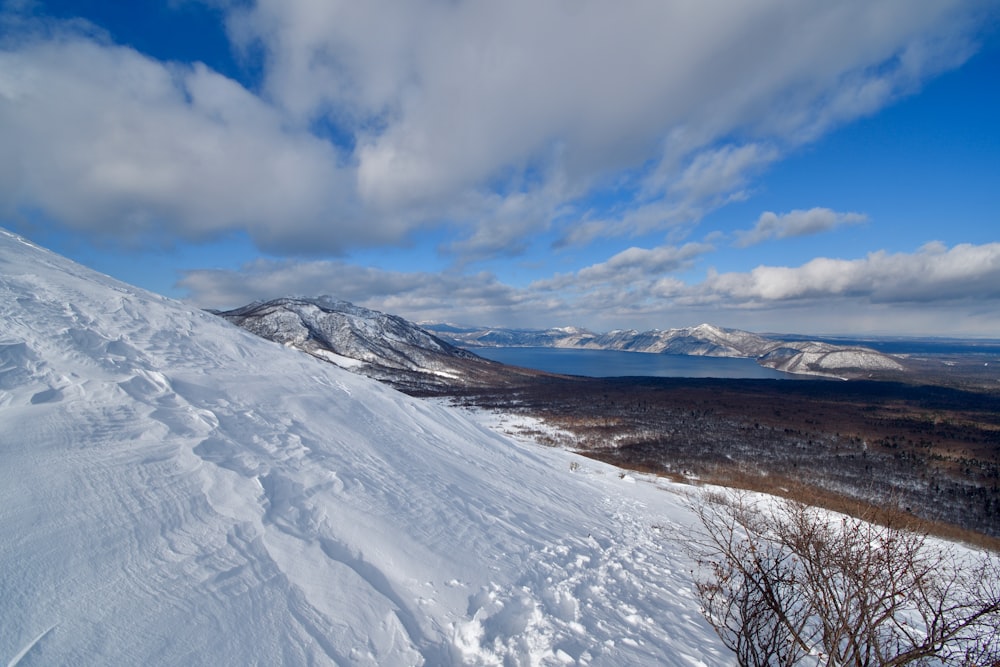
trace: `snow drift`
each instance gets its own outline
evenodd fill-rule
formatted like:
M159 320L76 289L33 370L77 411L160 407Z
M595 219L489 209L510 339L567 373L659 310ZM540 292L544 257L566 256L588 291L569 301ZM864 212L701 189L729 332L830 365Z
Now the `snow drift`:
M699 614L680 544L692 519L675 493L565 452L512 441L445 407L412 399L378 383L249 334L215 317L104 277L0 229L0 630L0 660L12 664L338 664L342 665L575 664L731 664L731 659Z

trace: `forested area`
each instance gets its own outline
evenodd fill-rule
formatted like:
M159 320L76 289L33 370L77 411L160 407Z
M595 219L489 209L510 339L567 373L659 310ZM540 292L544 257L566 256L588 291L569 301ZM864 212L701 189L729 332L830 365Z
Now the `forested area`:
M684 479L792 495L807 494L812 500L835 509L846 500L881 504L890 498L916 517L939 524L933 531L948 535L949 526L1000 539L1000 397L996 393L886 382L727 380L664 378L542 378L513 387L451 392L457 402L539 417L559 431L536 434L541 439L621 466Z

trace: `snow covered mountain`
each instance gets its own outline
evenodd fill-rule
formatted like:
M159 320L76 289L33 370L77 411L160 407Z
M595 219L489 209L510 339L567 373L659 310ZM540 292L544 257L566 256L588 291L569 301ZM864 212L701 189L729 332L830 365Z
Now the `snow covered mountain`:
M346 359L334 359L351 366L358 362L389 368L434 372L441 359L456 358L468 359L476 356L441 340L400 317L389 315L325 296L315 298L285 298L255 303L233 310L216 313L228 320L252 332L274 341L293 346L325 359L331 352Z
M574 327L543 330L482 329L461 328L448 325L424 325L427 329L456 344L471 347L550 347L624 351L702 356L754 358L760 365L788 372L821 375L840 375L846 372L905 371L904 365L896 358L869 348L837 345L817 341L783 340L765 337L750 332L702 324L694 327L643 331L617 330L601 334Z
M485 359L442 340L403 318L378 312L327 296L315 298L285 298L251 304L237 309L215 313L229 321L258 335L406 390L419 390L445 384L450 386L485 384L497 387L513 376L522 377L536 373L514 369Z
M694 519L673 489L561 451L510 440L446 406L410 398L382 384L257 337L211 315L112 280L0 229L0 661L8 664L244 665L248 664L427 665L721 665L734 663L698 612L681 544Z
M328 296L313 298L293 297L255 303L233 310L215 313L253 333L411 392L429 390L436 386L475 385L498 386L511 379L523 379L527 372L486 360L459 347L553 347L721 357L754 358L760 365L787 372L820 375L841 375L846 372L903 371L903 365L893 357L867 348L839 346L824 342L776 340L745 331L719 328L708 324L668 330L618 330L600 334L573 327L538 330L490 329L464 329L443 325L429 325L424 329L402 318L363 308Z

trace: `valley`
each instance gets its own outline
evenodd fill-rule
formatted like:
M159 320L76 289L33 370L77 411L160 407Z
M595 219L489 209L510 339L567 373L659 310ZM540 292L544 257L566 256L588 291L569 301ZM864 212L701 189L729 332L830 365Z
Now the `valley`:
M535 434L549 445L571 448L599 460L692 483L709 483L788 495L840 510L847 502L894 503L926 522L932 532L967 539L1000 539L1000 394L951 387L882 381L794 381L686 378L593 378L551 377L488 391L464 389L447 393L457 404L536 417L555 428L560 435Z
M610 465L498 435L456 410L404 395L382 384L229 325L220 318L111 279L0 230L0 467L0 655L5 665L348 665L389 667L483 665L733 665L732 657L699 611L681 538L694 521L685 488L660 478L622 479Z
M589 378L521 369L484 360L395 317L321 297L254 304L234 314L253 335L213 315L113 280L0 230L0 459L8 475L0 505L0 652L11 664L343 664L376 665L620 664L731 665L728 644L715 632L692 574L702 564L690 550L704 503L719 495L697 486L709 482L782 494L851 511L851 503L897 504L940 534L978 545L997 546L997 440L1000 400L996 392L939 382L899 381Z
M614 332L600 336L573 327L543 331L491 330L461 331L445 326L423 328L399 318L324 297L313 299L283 299L218 314L250 331L383 382L415 397L443 397L460 406L540 419L549 430L517 434L624 468L658 475L692 484L715 484L789 496L834 509L847 510L856 505L897 505L936 534L1000 547L1000 365L994 348L913 346L920 353L888 354L852 341L818 341L771 337L708 326L653 332ZM558 353L599 354L596 350L642 346L651 363L662 356L655 349L687 350L682 359L730 358L770 366L780 357L797 369L796 380L690 377L585 377L517 367L488 360L458 346L474 338L481 345L514 348L530 344Z

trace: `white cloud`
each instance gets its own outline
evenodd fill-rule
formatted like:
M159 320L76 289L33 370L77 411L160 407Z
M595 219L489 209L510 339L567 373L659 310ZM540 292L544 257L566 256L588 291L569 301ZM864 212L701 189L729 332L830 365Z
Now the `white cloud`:
M178 286L190 292L190 300L200 307L223 309L234 308L259 299L269 299L292 295L311 296L326 294L385 312L401 315L415 321L501 324L508 326L529 325L545 314L557 317L566 313L564 303L550 295L537 294L502 284L491 274L483 272L471 274L387 271L338 261L291 261L257 260L237 270L193 270L185 272Z
M509 0L505 2L260 0L224 4L230 36L239 47L260 55L261 88L253 91L200 65L161 63L78 28L52 26L0 42L0 140L5 149L0 210L8 220L34 210L65 226L119 237L199 239L245 229L259 246L278 253L323 253L361 245L402 243L432 224L458 232L443 248L467 260L524 247L556 229L567 243L587 243L603 236L633 236L694 225L708 210L752 193L754 176L795 147L861 115L870 114L970 55L981 5L954 0L915 4L906 0L707 2ZM595 192L630 193L613 206L594 205ZM325 137L330 134L345 138L336 146Z
M462 323L510 326L548 326L553 323L580 323L596 305L617 313L638 308L643 299L677 293L683 284L668 274L686 266L710 248L696 243L678 247L668 246L653 249L631 248L615 255L609 261L522 288L505 285L492 274L483 272L472 274L386 271L339 261L291 261L257 260L237 270L187 270L178 285L190 293L190 299L200 307L231 308L256 300L287 296L328 294L372 308L402 315L416 321L446 321Z
M618 290L628 290L647 285L669 274L690 267L695 259L714 248L705 244L689 243L682 246L667 245L651 249L631 247L614 255L606 261L586 267L572 274L558 275L550 279L536 281L531 287L537 290L567 290L571 292L584 293L603 287L612 287Z
M734 303L773 304L788 301L819 299L830 297L848 297L870 303L925 303L967 301L992 301L1000 298L1000 242L981 245L959 244L950 249L939 243L929 243L913 254L877 252L868 254L865 258L852 260L824 258L817 258L797 267L760 266L747 273L729 273L710 276L700 288L701 296L710 301L721 299Z
M750 176L764 168L779 157L779 151L773 146L752 143L739 146L730 145L702 150L695 155L679 174L671 176L660 172L656 176L667 182L666 190L694 206L700 203L704 205L715 206L722 202L717 199L722 195L728 200L740 200L746 197L745 187Z
M550 182L545 187L529 192L517 192L506 195L484 195L471 199L466 215L474 216L478 221L469 235L446 244L442 249L462 259L460 263L500 255L517 255L525 250L531 237L549 228L553 212L557 209L563 195L558 182Z
M188 271L180 284L199 306L232 308L258 298L328 293L353 302L420 321L452 322L479 325L543 327L574 324L602 330L625 327L647 328L691 325L704 321L751 330L814 333L898 332L995 336L1000 323L1000 243L946 247L933 242L912 253L873 253L859 259L817 258L797 267L762 266L745 273L709 274L703 282L689 285L670 273L686 266L708 248L695 244L648 249L630 248L599 264L519 289L502 283L493 274L413 273L385 271L338 262L257 261L238 271Z
M607 279L615 277L624 272L638 271L655 274L673 272L685 266L694 258L713 248L709 246L691 243L680 247L666 246L650 249L633 247L618 253L605 262L582 269L578 275L593 279Z
M421 210L454 213L453 203L502 183L517 183L515 197L558 178L566 197L579 198L609 179L632 178L641 195L635 207L665 208L669 215L593 214L583 240L599 235L638 234L698 218L706 209L745 195L749 179L788 150L858 116L869 114L970 54L971 7L957 1L916 5L904 0L787 3L775 0L733 5L722 1L687 4L649 0L625 3L510 1L498 3L375 0L363 3L310 0L263 0L231 17L232 32L243 43L264 45L267 95L296 118L328 117L356 136L357 193L365 205L379 211ZM555 210L549 209L531 229L546 229Z
M762 213L752 230L736 231L736 245L740 247L748 247L772 238L785 238L817 234L843 226L862 223L868 220L866 215L852 212L846 213L837 212L827 208L816 207L808 210L796 210L779 215L769 211Z
M0 204L7 213L36 209L65 225L129 241L150 237L201 239L243 228L262 246L275 249L336 248L345 244L387 241L386 229L366 227L351 208L350 173L339 166L339 157L330 145L304 132L288 129L281 115L242 87L199 64L192 66L158 63L130 49L105 45L76 35L64 35L58 39L28 42L15 51L0 51L0 142L5 148L6 171L14 177L0 187Z

